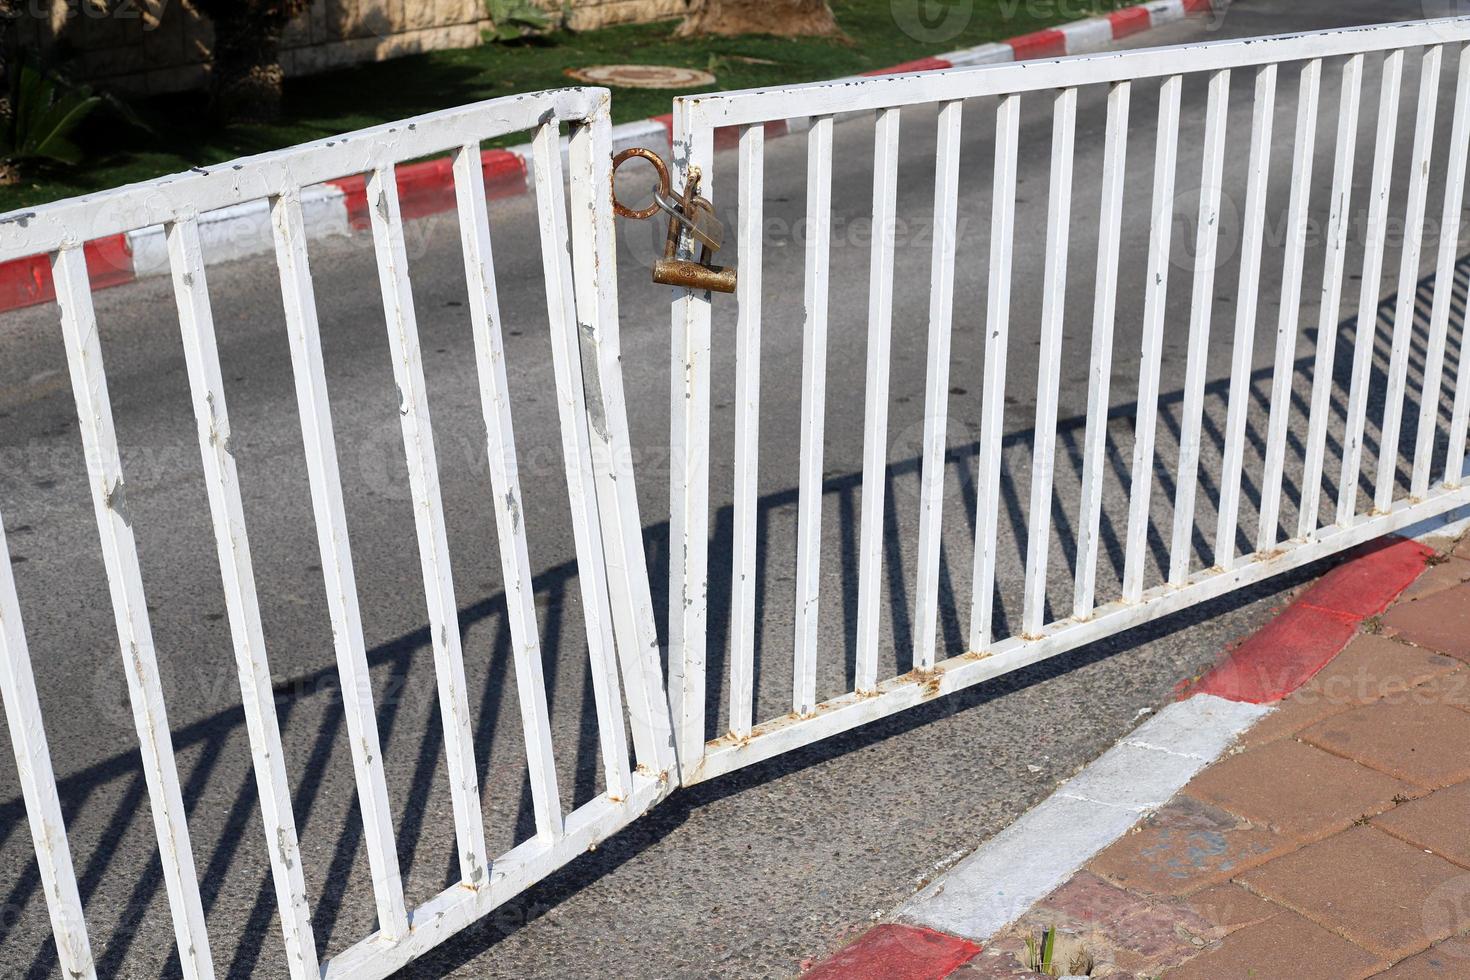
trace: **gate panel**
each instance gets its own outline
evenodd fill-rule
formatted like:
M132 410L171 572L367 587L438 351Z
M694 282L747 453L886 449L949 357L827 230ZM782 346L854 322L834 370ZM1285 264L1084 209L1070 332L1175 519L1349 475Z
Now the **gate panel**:
M711 374L711 294L673 294L670 672L682 782L696 783L1043 660L1470 503L1463 477L1467 402L1461 329L1448 329L1462 286L1461 204L1470 121L1470 19L1461 18L688 97L675 100L673 157L682 178L697 168L706 197L717 176L738 200L740 286L733 347L735 458L728 676L707 676L709 589ZM807 132L800 461L797 465L791 709L757 718L754 570L760 406L763 188L770 185L762 127L777 120ZM829 322L834 125L875 125L861 520L846 506L855 545L840 559L845 590L855 574L857 598L849 692L822 700L814 689L818 659L843 655L843 633L819 605L823 496L832 489L824 462L829 334L847 325ZM893 301L896 142L901 111L922 108L937 115L923 438L910 470L918 474L913 565L911 671L879 681L876 670L885 507L893 507L888 410ZM937 654L942 514L961 502L945 490L953 323L961 106L984 99L994 152L989 221L990 258L983 331L979 435L964 464L977 496L967 645ZM1067 292L1078 90L1107 87L1096 228L1096 274L1090 327L1087 402L1076 506L1071 602L1048 619L1047 564L1056 533L1050 519L1058 457L1058 360L1082 318ZM1018 127L1022 103L1051 106L1051 165L1039 323L1020 324L1013 309ZM1324 241L1321 315L1313 359L1298 362L1302 298L1315 284L1305 272L1323 71L1340 75L1336 154ZM1030 449L1030 512L1014 533L1024 573L1012 584L1022 602L1012 635L994 635L1005 453L1013 442ZM1175 213L1195 221L1196 206L1179 207L1180 149L1203 131L1195 265L1182 282L1188 315L1171 324L1168 304ZM1151 199L1146 250L1124 240L1131 133L1153 124ZM1334 347L1352 344L1336 508L1328 525L1318 519L1327 444L1335 438ZM1365 57L1377 71L1379 103L1370 194L1350 203ZM1207 370L1217 280L1236 272L1232 333L1215 332L1214 350L1229 349L1229 377L1211 386ZM1367 211L1357 318L1339 325L1353 207ZM1243 165L1239 250L1223 254L1220 227L1232 143ZM1024 441L1005 438L1006 384L1028 391L1036 380L1035 431ZM1040 375L1016 379L1007 364L1008 337L1022 327L1038 334ZM1115 336L1137 350L1136 404L1121 408L1113 391ZM1435 139L1442 64L1450 56L1460 64L1448 148ZM1161 391L1167 337L1184 338L1179 413ZM1232 71L1250 82L1249 132L1226 133ZM1402 214L1397 303L1381 305L1390 226ZM727 683L729 727L719 732L706 722L708 693ZM1175 478L1162 520L1150 496L1161 467ZM1108 469L1120 470L1127 505L1104 509ZM1400 104L1407 51L1419 78L1413 111ZM1197 121L1180 112L1185 84L1197 85L1205 109ZM1200 445L1215 427L1206 404L1220 410L1218 470ZM1276 120L1281 86L1295 89L1295 127ZM740 151L716 161L716 129L736 130ZM1133 420L1116 462L1108 430L1119 417ZM1130 118L1130 103L1142 96L1157 104L1157 121ZM1410 152L1397 148L1399 115L1414 119ZM1445 479L1431 487L1429 472L1437 452L1448 452ZM1426 230L1426 209L1442 194L1443 226ZM1254 550L1239 547L1243 519L1254 519ZM1116 557L1116 581L1098 582L1101 559ZM1295 405L1297 370L1309 377L1310 397ZM1456 364L1452 405L1442 383L1450 356ZM1265 279L1279 268L1282 282L1276 310ZM1273 132L1291 133L1289 154L1273 153ZM1277 325L1269 348L1256 339L1266 317ZM1270 192L1274 175L1285 175L1281 208ZM1212 526L1203 525L1195 503L1216 509ZM1115 557L1100 545L1105 532L1119 540ZM1284 471L1299 446L1301 477ZM1147 275L1129 283L1121 259ZM1213 532L1208 560L1194 557ZM1283 542L1283 519L1297 526Z
M149 622L81 242L160 223L166 231L189 383L274 884L292 977L385 977L636 818L669 792L673 749L633 482L618 353L607 92L577 89L500 99L34 210L5 224L0 259L50 252L96 513L181 962L186 977L215 975ZM379 930L336 956L321 959L313 930L225 400L197 215L207 210L263 199L268 200L320 555ZM442 725L460 880L416 909L406 905L358 598L300 192L305 185L364 173L403 439ZM395 170L405 160L451 152L486 446L536 833L498 857L487 852L457 601ZM558 786L526 532L481 164L481 141L525 130L534 133L536 190L561 435L605 784L602 793L564 814ZM92 965L7 554L0 554L0 678L62 965L70 975L92 976ZM633 768L624 709L631 716Z

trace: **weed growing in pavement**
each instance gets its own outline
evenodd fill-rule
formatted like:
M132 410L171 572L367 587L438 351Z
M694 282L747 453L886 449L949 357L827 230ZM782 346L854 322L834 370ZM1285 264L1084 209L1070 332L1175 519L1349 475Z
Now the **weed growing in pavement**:
M1076 938L1059 934L1055 926L1048 926L1038 934L1025 936L1026 968L1048 977L1073 976L1090 976L1095 966L1095 961ZM1066 973L1062 974L1062 963L1066 963Z

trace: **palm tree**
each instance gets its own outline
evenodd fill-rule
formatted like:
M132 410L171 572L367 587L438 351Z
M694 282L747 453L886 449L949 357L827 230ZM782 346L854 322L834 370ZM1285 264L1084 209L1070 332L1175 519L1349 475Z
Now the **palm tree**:
M212 54L212 94L216 113L229 121L272 121L280 115L284 73L279 61L280 40L286 25L309 6L309 0L194 0L194 6L212 21L216 33Z

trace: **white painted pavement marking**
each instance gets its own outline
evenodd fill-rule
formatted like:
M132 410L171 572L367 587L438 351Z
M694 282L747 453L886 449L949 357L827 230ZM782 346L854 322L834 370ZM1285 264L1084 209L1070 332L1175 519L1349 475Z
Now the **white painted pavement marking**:
M1240 734L1273 709L1267 706L1242 703L1202 694L1168 706L955 867L905 903L896 914L902 920L978 941L989 939L1066 880L1089 859L1129 830L1141 816L1165 803L1197 773L1227 749Z

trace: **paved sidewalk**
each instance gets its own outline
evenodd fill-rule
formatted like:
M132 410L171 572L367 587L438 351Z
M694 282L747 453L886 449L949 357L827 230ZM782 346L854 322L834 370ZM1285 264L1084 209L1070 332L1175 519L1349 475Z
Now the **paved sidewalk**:
M1367 619L1343 652L1244 736L1237 746L1041 902L952 976L969 980L1026 975L1024 937L1049 926L1092 958L1091 976L1216 980L1285 977L1330 980L1377 976L1398 980L1470 976L1470 537L1440 555L1386 613Z

